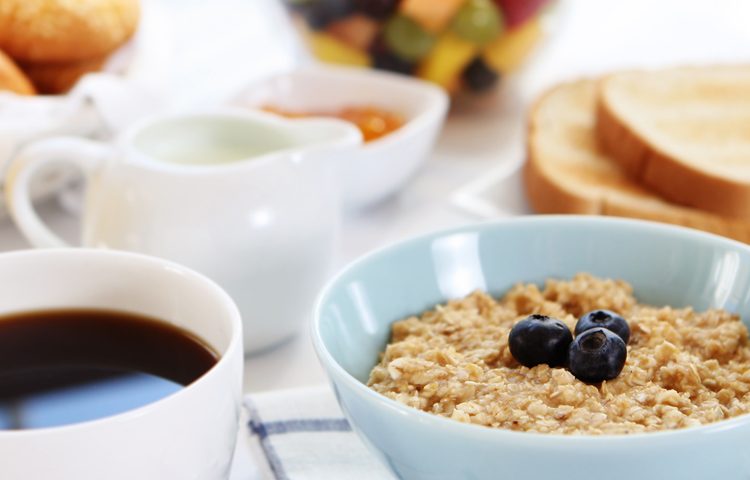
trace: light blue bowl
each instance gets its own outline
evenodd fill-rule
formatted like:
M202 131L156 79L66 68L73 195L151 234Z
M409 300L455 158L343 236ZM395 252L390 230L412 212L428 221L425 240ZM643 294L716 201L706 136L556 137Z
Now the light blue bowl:
M406 407L367 388L364 383L389 338L390 323L481 288L498 297L518 281L542 283L548 277L569 278L579 271L630 281L639 301L656 305L693 306L699 310L717 306L742 315L746 323L750 317L750 246L688 229L640 221L594 217L535 216L464 227L417 238L377 251L353 263L327 285L318 300L312 327L315 349L332 382L340 404L356 432L398 477L406 479L509 479L644 480L687 479L750 480L750 415L743 416L705 426L667 432L614 436L568 436L507 431L461 423Z

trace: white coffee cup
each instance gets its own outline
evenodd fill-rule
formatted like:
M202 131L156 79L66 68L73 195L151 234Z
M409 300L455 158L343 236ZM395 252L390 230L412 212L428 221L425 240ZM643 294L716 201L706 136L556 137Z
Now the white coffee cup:
M231 298L211 280L177 264L139 254L91 249L50 249L0 254L0 315L19 312L72 308L92 308L125 311L154 317L181 327L202 339L220 355L220 360L204 375L189 385L168 396L139 408L95 420L58 427L13 431L0 431L0 476L3 480L62 479L78 480L219 479L228 476L238 428L243 363L240 315Z
M34 211L30 201L30 182L40 169L53 163L73 164L85 172L87 183L82 222L82 245L135 251L170 259L201 272L216 281L233 297L241 310L245 327L244 350L253 351L268 347L292 335L308 315L315 295L332 268L337 242L340 209L335 164L362 140L357 128L342 121L323 119L286 120L263 112L223 111L213 113L165 116L145 121L124 132L113 146L76 138L52 138L33 143L22 151L9 167L5 188L11 216L32 244L38 247L65 246L65 242L47 228Z

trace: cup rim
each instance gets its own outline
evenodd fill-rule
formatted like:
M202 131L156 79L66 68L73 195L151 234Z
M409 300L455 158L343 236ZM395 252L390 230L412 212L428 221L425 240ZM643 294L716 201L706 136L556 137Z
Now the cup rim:
M357 145L362 139L359 129L342 120L327 118L312 118L288 119L266 112L251 110L244 110L237 107L226 106L217 108L201 109L183 113L170 112L151 115L132 124L117 137L115 144L118 150L125 153L128 163L167 173L188 175L225 174L234 172L261 168L271 163L330 148L340 148ZM200 119L236 120L273 127L283 131L287 129L298 129L302 127L326 127L341 130L338 138L315 141L307 145L290 146L255 156L247 157L223 164L203 164L191 165L162 161L136 147L134 141L141 132L162 123Z
M638 219L584 215L556 215L552 214L515 217L477 222L445 229L439 229L423 234L394 242L366 253L345 266L325 284L315 302L310 329L314 350L320 362L335 385L338 381L343 383L359 397L364 399L370 404L396 413L405 420L414 421L449 434L478 436L487 441L498 441L502 440L531 445L559 445L562 441L567 445L592 447L602 442L671 442L693 434L708 435L750 424L750 413L702 425L674 430L621 434L574 435L554 433L523 432L465 423L429 413L403 404L371 389L357 379L340 365L329 351L321 335L321 320L324 307L333 291L345 276L364 265L399 249L448 235L489 230L507 225L538 223L565 224L569 227L577 223L589 223L630 228L644 232L660 232L676 237L691 238L700 242L740 249L750 254L750 246L732 239L682 226Z
M222 371L227 369L231 360L242 348L242 328L240 312L231 297L217 284L209 278L187 267L171 261L143 254L123 251L88 248L51 248L37 250L31 249L0 253L0 264L5 258L50 257L50 261L55 258L75 256L88 261L111 258L117 258L139 263L147 268L162 269L167 270L199 283L221 304L227 308L229 314L227 318L230 326L230 341L225 351L214 365L196 380L173 393L139 407L123 411L119 413L90 420L57 426L17 430L0 430L0 441L26 436L58 434L99 427L106 424L123 422L143 416L170 406L206 383Z

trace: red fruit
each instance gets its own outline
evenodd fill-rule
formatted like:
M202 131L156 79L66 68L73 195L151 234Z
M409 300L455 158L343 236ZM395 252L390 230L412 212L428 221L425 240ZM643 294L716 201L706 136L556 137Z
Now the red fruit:
M504 15L505 23L508 28L512 28L525 22L535 15L544 5L548 3L548 0L495 0L495 2L501 9Z

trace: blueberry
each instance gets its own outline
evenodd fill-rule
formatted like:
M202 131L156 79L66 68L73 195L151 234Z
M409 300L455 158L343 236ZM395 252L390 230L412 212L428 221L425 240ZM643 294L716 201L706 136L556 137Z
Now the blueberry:
M353 7L349 0L289 0L288 5L294 10L300 13L311 27L315 29L321 29L336 20L345 17L353 11Z
M562 321L544 315L534 314L519 322L513 327L509 335L509 345L511 353L516 360L524 366L531 367L540 364L546 364L550 366L558 366L565 363L568 348L572 340L571 332Z
M587 313L580 317L575 327L575 334L578 335L587 330L598 327L603 327L617 334L627 345L630 337L630 329L626 320L616 313L608 310L599 309Z
M478 57L470 63L464 71L462 75L464 82L472 91L479 92L488 90L496 84L500 76L497 72L493 70L479 57Z
M568 353L568 368L573 375L580 380L587 383L597 383L617 377L623 369L627 355L626 345L620 336L605 328L597 327L585 331L577 336L570 345Z
M373 60L373 64L375 68L409 75L413 73L415 69L415 63L403 59L392 52L385 43L381 37L374 42L370 49Z
M376 19L383 20L396 10L398 0L353 0L358 10L359 10L367 15Z

